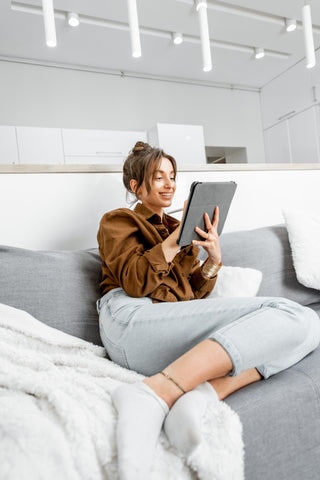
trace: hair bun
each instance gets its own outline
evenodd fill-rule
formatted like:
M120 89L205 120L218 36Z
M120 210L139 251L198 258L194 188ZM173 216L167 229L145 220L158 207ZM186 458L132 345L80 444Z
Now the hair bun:
M141 141L137 141L135 145L132 150L133 153L135 153L143 151L148 151L146 150L150 149L150 145L147 143Z

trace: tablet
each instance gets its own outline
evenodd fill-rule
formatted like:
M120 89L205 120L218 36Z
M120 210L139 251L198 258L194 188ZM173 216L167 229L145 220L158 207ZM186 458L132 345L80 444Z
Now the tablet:
M234 181L227 182L193 182L191 186L185 213L183 218L177 243L181 246L185 246L191 244L193 240L204 240L204 238L197 234L194 230L196 226L200 227L202 230L207 231L204 221L204 213L208 213L211 222L213 218L215 207L219 206L219 211L218 236L222 232L227 216L237 185Z

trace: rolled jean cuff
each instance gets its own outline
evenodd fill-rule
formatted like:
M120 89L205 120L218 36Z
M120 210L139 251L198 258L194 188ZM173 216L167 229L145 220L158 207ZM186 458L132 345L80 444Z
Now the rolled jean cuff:
M231 360L233 365L233 370L227 376L236 376L240 374L243 370L243 363L241 355L239 351L236 346L225 337L222 334L216 333L209 339L216 341L222 346L229 356Z
M270 375L267 368L265 366L261 365L256 367L255 367L258 372L261 376L265 379L269 378Z

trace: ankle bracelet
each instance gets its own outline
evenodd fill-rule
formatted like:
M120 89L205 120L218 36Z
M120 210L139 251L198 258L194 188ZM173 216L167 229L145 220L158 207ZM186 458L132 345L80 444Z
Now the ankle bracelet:
M169 380L173 382L185 395L186 392L174 379L164 372L162 370L160 373L164 376Z

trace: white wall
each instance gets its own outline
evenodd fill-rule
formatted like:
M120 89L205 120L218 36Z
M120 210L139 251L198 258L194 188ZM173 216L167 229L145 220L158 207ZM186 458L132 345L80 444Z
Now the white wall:
M120 173L90 173L86 174L0 174L0 244L35 249L59 249L64 250L96 247L96 235L100 219L106 211L123 206L127 206ZM187 197L190 185L194 180L218 181L235 180L238 186L225 227L224 232L260 227L273 224L283 223L282 209L287 207L308 211L320 208L320 170L301 170L297 171L248 171L226 172L179 172L176 197L171 209L180 208L183 204L183 200Z
M1 88L0 93L0 125L7 125L124 130L149 130L156 123L172 123L204 125L205 145L214 146L247 147L248 163L264 163L264 149L260 109L259 93L192 85L162 81L113 76L97 73L0 61Z

